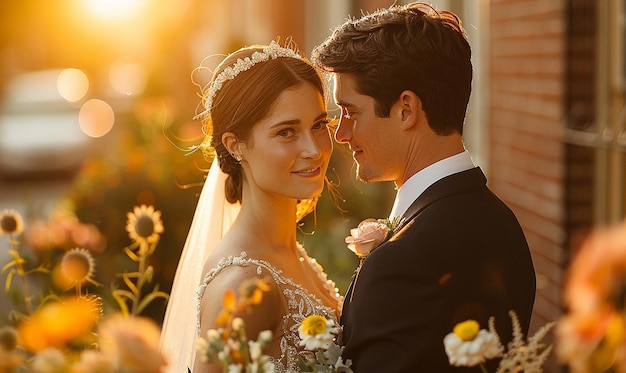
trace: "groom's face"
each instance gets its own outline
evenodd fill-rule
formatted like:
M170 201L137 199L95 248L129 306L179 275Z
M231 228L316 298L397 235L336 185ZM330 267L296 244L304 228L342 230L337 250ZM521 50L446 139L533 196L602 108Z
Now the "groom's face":
M393 161L399 151L395 130L400 126L395 125L395 119L393 114L387 118L382 118L375 115L375 100L370 96L364 95L358 92L354 75L343 73L334 74L334 101L341 109L341 117L335 133L336 142L348 144L356 164L357 178L364 182L395 181L400 171L399 166Z

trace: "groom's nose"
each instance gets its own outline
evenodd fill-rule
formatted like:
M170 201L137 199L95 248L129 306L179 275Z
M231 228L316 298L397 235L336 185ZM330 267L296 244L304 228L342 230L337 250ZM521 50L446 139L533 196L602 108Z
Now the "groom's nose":
M344 143L349 142L352 136L353 121L342 116L339 120L339 122L335 131L335 135L334 136L336 141L340 143Z

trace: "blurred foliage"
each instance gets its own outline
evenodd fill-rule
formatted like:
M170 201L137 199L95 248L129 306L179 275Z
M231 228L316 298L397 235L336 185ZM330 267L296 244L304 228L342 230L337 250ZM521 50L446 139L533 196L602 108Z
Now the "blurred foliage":
M160 239L159 248L150 260L154 270L153 282L160 284L162 291L169 292L183 244L194 212L204 173L208 166L199 152L189 155L175 147L163 133L167 113L171 114L166 98L147 98L137 102L133 110L117 127L118 144L108 152L88 158L77 175L67 195L69 203L81 221L95 224L107 239L107 248L98 258L98 281L108 283L116 273L128 269L134 265L122 251L130 242L125 230L125 212L131 210L133 206L144 204L153 206L162 213L162 219L165 230ZM165 309L164 302L155 302L143 313L160 322Z

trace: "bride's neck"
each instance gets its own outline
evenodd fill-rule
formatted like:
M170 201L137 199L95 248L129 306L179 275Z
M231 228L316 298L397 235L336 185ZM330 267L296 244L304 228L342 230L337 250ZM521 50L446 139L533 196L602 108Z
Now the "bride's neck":
M257 200L244 201L238 217L233 226L236 226L245 232L245 236L255 244L264 244L270 246L281 246L292 247L296 245L296 200L286 199L283 201L273 201L272 204Z

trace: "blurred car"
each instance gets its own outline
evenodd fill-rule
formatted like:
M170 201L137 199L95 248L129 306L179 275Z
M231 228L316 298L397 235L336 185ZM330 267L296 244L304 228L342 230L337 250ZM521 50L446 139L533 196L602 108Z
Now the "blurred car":
M0 176L34 176L59 172L66 172L75 170L86 156L91 140L79 127L79 106L65 99L59 92L58 81L63 70L44 70L17 75L6 82L0 102Z

